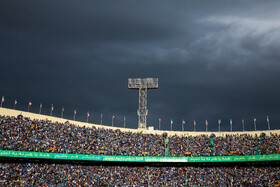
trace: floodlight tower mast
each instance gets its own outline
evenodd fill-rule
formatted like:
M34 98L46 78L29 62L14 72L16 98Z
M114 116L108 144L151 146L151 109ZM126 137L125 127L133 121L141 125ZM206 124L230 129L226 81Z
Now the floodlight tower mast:
M148 113L147 106L147 90L150 89L157 89L158 87L158 78L129 78L128 81L128 88L131 89L138 89L139 91L139 107L137 111L138 117L138 129L146 129L147 123L147 117Z

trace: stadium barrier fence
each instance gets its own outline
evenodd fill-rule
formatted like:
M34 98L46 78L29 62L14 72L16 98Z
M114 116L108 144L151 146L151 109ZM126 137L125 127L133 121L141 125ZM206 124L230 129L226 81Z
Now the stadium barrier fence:
M154 163L152 162L180 163L213 162L245 162L268 161L280 161L280 155L276 154L270 155L257 155L235 156L217 156L195 157L152 157L130 156L122 156L100 155L96 155L74 154L56 153L38 152L14 151L4 150L0 150L0 158L8 157L9 158L20 158L43 159L67 160L91 161L96 161L119 162L147 162Z

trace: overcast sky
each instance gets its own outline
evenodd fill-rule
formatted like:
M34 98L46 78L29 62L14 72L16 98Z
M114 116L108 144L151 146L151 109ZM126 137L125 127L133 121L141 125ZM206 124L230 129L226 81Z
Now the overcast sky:
M197 121L197 130L204 131L206 118L209 123L209 130L218 131L218 119L222 119L221 130L226 131L230 130L229 119L233 119L233 131L242 130L241 118L245 119L245 130L254 130L253 117L257 118L257 129L267 129L266 116L269 114L271 129L279 129L280 115L280 1L210 1L172 1L158 0L136 1L132 0L122 1L74 1L2 0L0 4L0 61L1 65L0 82L0 94L5 96L4 107L13 108L14 99L18 101L16 108L20 110L27 110L28 102L32 102L31 112L38 112L40 103L43 103L43 114L50 114L50 104L54 104L54 116L61 116L61 107L65 106L65 118L73 119L73 109L77 110L76 120L85 121L87 111L90 111L90 122L99 123L101 112L103 116L103 124L111 125L112 114L116 116L115 126L123 126L123 116L126 115L126 127L137 128L138 91L127 88L128 78L154 77L159 79L159 90L148 90L148 126L158 127L158 119L162 118L162 129L170 130L170 118L174 121L173 130L181 130L182 118L186 121L185 130L193 130L193 120Z

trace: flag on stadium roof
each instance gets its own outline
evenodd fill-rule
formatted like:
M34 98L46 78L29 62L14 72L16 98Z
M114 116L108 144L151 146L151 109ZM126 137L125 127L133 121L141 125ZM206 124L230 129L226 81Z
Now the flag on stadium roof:
M256 118L254 118L254 124L255 132L257 130L256 125Z
M14 109L16 109L17 100L15 100L14 105Z
M267 116L267 121L269 124L269 116Z
M268 130L270 130L270 129L269 116L267 114L267 120Z
M219 118L218 123L218 129L220 133L220 128L221 120Z

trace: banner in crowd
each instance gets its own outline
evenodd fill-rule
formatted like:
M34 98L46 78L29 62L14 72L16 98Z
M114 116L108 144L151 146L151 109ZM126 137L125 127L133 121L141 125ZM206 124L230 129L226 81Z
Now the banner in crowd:
M57 153L53 153L53 159L57 159L72 160L78 160L95 161L103 161L102 155L93 155L77 154L69 154Z
M0 150L0 157L28 158L39 159L52 159L69 160L92 161L100 161L123 162L170 162L183 163L188 162L192 163L197 162L240 162L263 161L280 161L280 155L276 154L272 155L258 155L236 156L220 156L198 157L152 157L130 156L120 156L100 155L96 155L74 154L56 153L36 152L14 151L4 150Z
M18 151L12 151L4 150L0 150L0 157L11 157L28 158L34 158L49 159L53 159L53 153L39 152L34 152Z

